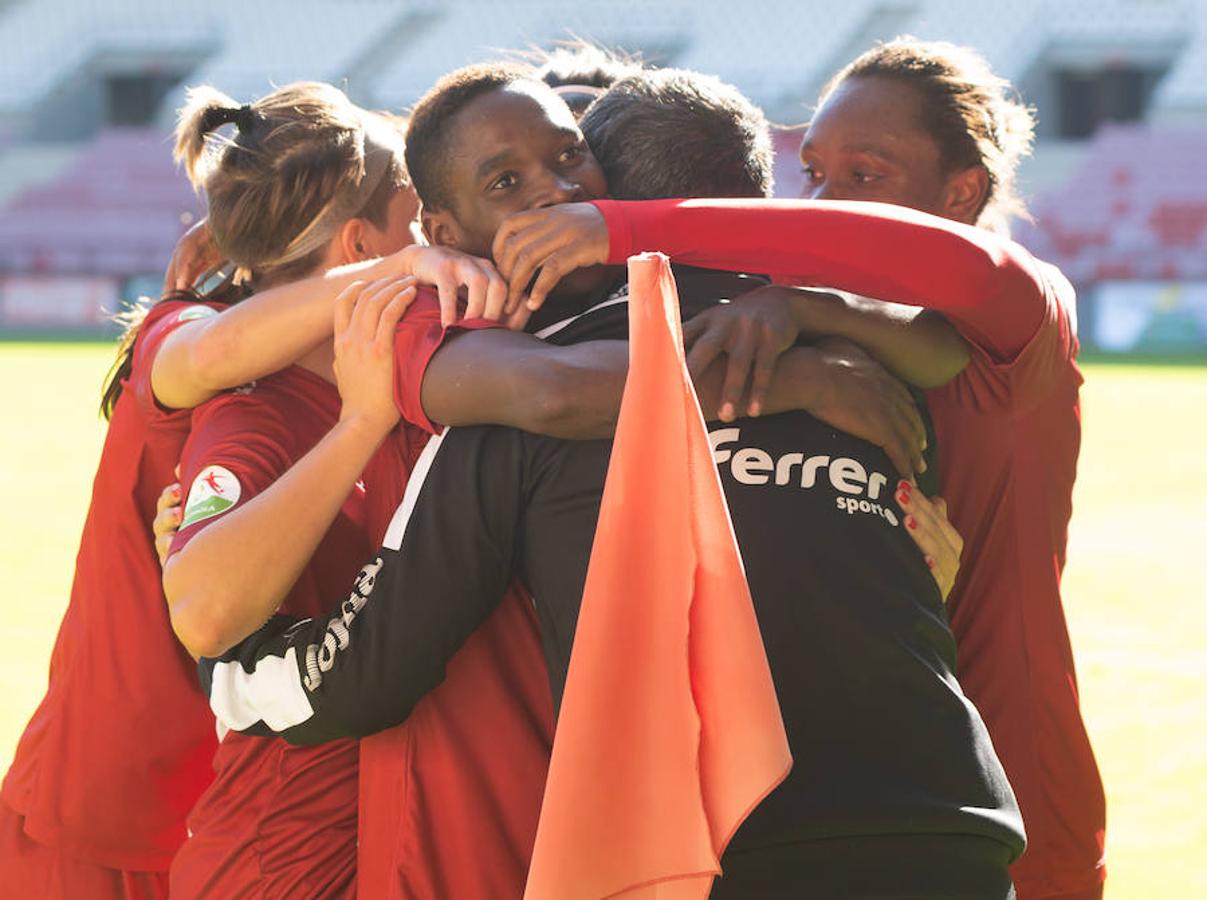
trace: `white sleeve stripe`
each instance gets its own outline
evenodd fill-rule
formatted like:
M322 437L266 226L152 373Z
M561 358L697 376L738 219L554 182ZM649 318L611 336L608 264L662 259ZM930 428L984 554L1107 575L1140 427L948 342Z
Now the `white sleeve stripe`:
M271 656L258 660L254 672L248 674L238 662L219 662L213 669L209 703L219 723L234 731L242 731L262 720L273 731L280 732L311 719L313 711L298 672L296 647L290 647L283 657Z
M440 433L431 437L418 458L405 489L404 496L390 523L382 545L394 551L399 550L408 524L424 482L442 442L450 429L446 426Z
M543 340L556 334L569 326L576 321L601 309L627 302L629 298L628 284L627 282L605 300L576 315L558 321L535 332L534 336Z

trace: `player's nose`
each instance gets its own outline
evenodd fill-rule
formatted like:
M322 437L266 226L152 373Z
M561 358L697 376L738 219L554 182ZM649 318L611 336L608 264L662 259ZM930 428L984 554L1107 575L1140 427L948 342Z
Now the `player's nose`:
M835 189L831 181L827 180L823 180L820 182L814 183L806 181L801 190L801 197L805 199L822 200L832 200L843 199Z
M542 207L580 201L586 198L583 186L575 180L569 179L557 173L551 173L547 188L541 201L538 205Z

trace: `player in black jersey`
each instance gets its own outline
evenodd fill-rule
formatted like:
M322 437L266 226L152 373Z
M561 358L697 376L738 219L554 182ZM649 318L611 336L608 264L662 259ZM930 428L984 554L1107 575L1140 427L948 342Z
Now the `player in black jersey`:
M752 815L729 846L716 896L926 897L1004 897L1010 891L1006 866L1022 849L1021 821L983 726L954 679L954 647L937 587L892 506L893 465L881 450L800 412L717 425L710 432L747 569L796 764L788 780ZM378 558L365 568L352 595L329 620L296 623L278 618L203 673L233 727L308 742L376 731L402 720L421 696L441 681L445 662L495 605L514 576L530 586L536 602L555 697L564 681L610 447L604 441L564 442L502 427L452 428L430 443ZM622 303L606 303L544 329L551 341L569 343L588 337L624 337L627 320ZM681 291L687 316L731 292L704 280Z

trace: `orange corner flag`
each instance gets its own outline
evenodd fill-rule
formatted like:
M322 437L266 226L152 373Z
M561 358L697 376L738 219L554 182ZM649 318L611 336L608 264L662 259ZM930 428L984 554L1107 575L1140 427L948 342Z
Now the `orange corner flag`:
M601 898L704 898L709 894L725 845L747 815L789 772L791 757L753 606L697 398L684 363L677 293L666 256L644 253L629 260L630 310L630 365L584 593L525 896L526 900L597 900Z

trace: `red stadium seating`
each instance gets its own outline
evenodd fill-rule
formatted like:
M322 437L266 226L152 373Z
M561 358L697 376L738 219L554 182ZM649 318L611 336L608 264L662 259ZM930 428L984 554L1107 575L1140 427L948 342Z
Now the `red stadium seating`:
M10 273L39 272L103 274L121 276L162 271L180 234L202 211L203 205L172 161L169 135L154 129L114 129L99 133L59 178L16 195L0 212L0 269Z
M1074 281L1087 282L1105 278L1174 279L1199 279L1207 277L1207 181L1201 174L1202 160L1207 158L1207 130L1114 125L1103 128L1092 141L1079 168L1060 188L1044 193L1031 202L1035 223L1023 223L1015 232L1020 241L1040 255L1060 265Z

